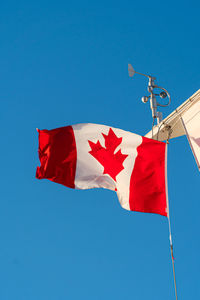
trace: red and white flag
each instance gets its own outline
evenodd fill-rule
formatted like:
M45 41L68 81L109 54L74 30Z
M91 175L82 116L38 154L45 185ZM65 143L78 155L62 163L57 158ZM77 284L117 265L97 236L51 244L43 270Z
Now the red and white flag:
M64 185L71 188L81 189L104 188L116 191L121 205L124 209L142 212L155 213L166 216L168 216L166 182L166 144L161 142L146 138L132 133L108 126L86 123L49 130L38 130L39 134L39 155L41 166L37 168L36 177L39 179L45 178Z

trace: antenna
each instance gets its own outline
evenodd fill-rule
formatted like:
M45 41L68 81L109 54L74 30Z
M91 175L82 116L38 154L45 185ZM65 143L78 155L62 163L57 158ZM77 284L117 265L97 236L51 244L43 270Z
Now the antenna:
M156 110L158 106L165 107L167 106L171 103L171 99L170 95L167 90L161 87L156 85L155 82L156 78L150 75L148 75L141 73L135 71L131 64L128 64L128 69L129 77L133 77L136 74L138 74L149 78L148 88L147 89L150 94L149 96L145 96L141 98L141 99L143 103L147 103L150 98L150 107L152 111L152 116L153 120L152 129L154 125L155 119L157 119L157 124L159 124L162 120L162 113ZM158 103L156 97L158 96L162 99L168 97L168 103L166 104L162 104ZM154 88L162 90L159 94L154 93Z

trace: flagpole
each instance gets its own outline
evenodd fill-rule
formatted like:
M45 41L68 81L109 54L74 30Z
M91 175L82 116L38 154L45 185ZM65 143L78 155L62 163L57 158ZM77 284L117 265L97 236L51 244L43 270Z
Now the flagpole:
M166 143L166 158L165 162L166 164L165 169L166 177L165 175L166 181L166 190L167 206L167 215L168 219L169 233L170 248L172 264L173 272L174 284L176 300L178 300L177 293L177 287L176 283L175 268L174 261L173 248L172 235L171 230L171 226L169 210L169 205L168 192L167 175L167 147L169 143L169 136Z
M170 247L171 256L173 271L174 284L175 292L176 300L178 299L177 296L177 288L176 283L175 268L174 262L173 247L172 238L171 231L170 218L168 214L169 233Z

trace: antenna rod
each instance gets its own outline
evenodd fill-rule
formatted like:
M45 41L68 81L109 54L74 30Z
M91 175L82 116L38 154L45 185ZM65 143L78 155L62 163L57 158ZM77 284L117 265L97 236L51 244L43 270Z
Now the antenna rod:
M153 78L155 80L157 78L150 76L152 75L148 75L135 71L134 70L135 73L149 78Z

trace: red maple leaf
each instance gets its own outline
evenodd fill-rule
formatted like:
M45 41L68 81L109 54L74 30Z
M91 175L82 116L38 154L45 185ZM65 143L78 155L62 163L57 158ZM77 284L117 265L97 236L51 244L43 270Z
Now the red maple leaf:
M92 141L88 141L91 148L90 154L104 167L104 171L103 174L107 174L110 175L116 182L116 177L124 168L123 164L124 160L129 156L121 153L121 149L116 153L114 153L117 147L121 144L122 140L122 137L118 138L110 127L108 135L102 134L105 140L105 147L104 149L98 139L97 143L93 143Z

